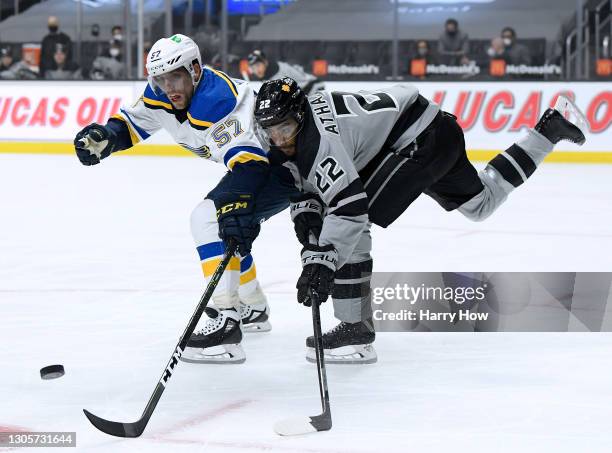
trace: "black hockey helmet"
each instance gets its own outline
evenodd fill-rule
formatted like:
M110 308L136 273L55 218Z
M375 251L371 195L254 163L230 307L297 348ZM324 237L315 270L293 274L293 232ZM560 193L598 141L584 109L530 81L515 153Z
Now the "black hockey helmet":
M264 64L267 60L265 53L260 50L253 50L247 57L247 59L248 65L252 65L259 62L264 62Z
M306 97L296 81L288 77L284 78L265 82L261 87L257 96L254 115L257 122L263 129L281 123L291 116L301 126L304 119Z

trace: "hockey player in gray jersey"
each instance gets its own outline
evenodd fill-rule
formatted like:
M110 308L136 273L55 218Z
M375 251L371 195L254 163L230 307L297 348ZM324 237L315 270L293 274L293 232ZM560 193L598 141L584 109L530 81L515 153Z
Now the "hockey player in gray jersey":
M307 99L293 80L286 78L267 82L261 87L255 104L255 117L262 134L270 144L270 163L281 164L290 169L302 194L300 202L292 203L291 212L298 237L304 246L301 255L303 269L297 283L299 302L310 306L312 291L317 292L322 303L332 295L335 315L341 323L323 336L326 358L332 363L371 363L376 361L376 353L372 346L375 336L371 320L369 281L372 269L370 228L372 223L385 228L394 222L420 194L426 193L448 211L457 210L474 222L484 220L498 208L512 191L526 180L561 139L581 144L585 141L586 120L576 106L564 97L559 97L554 109L548 109L533 129L528 130L524 137L490 161L484 170L478 173L467 158L463 132L453 116L419 94L416 86L398 85L373 91L347 92L318 92ZM310 336L306 346L314 348L314 340ZM352 346L347 354L338 353L347 346ZM566 119L565 113L572 113L573 123Z
M277 61L270 59L260 50L255 50L248 55L247 60L251 73L255 79L262 81L278 79L289 77L295 80L305 94L308 95L316 91L325 89L324 83L313 75L305 72L301 67L281 61Z

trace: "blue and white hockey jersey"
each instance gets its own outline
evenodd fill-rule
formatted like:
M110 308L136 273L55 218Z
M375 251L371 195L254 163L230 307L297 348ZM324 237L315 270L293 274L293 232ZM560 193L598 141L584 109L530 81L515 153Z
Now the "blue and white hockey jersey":
M246 82L234 79L221 72L204 66L201 80L196 89L188 109L181 111L175 110L166 95L155 91L148 84L143 94L133 106L121 108L119 112L110 119L107 125L119 134L119 149L126 149L149 137L160 129L165 129L179 145L203 158L222 163L231 171L237 163L253 163L268 164L268 158L255 134L255 127L253 117L255 94Z

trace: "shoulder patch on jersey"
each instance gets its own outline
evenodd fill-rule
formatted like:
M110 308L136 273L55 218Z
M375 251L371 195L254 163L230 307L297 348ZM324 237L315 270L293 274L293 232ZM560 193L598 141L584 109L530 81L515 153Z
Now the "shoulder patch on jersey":
M173 107L170 101L165 94L158 95L150 86L151 85L147 84L142 99L146 107L152 109L162 109L168 111L169 113L173 113Z
M237 102L237 90L235 85L228 76L221 72L208 68L204 68L203 79L199 85L193 98L187 114L188 120L191 126L197 129L204 130L228 115L235 109Z

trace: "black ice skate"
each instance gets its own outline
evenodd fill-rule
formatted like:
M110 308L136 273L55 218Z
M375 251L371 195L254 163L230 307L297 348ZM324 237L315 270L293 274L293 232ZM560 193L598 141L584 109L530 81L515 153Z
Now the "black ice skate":
M324 333L322 337L326 363L337 364L368 364L377 362L377 354L372 344L375 339L375 334L370 320L367 324L363 322L353 323L342 322L328 332ZM313 335L306 339L307 352L306 359L312 363L316 363L315 341Z
M240 317L236 309L226 309L218 310L208 306L205 311L209 318L203 328L191 335L181 359L182 361L192 363L237 364L245 362L246 358L243 350L240 344L242 339L242 332L240 326Z
M259 304L247 304L240 302L240 313L242 325L242 330L246 333L263 332L267 332L271 330L271 324L269 321L269 308L267 303Z
M585 140L585 134L588 129L587 121L584 115L574 103L567 97L560 95L557 100L554 109L547 109L535 126L535 130L541 134L554 144L562 140L567 140L580 145L584 144Z

